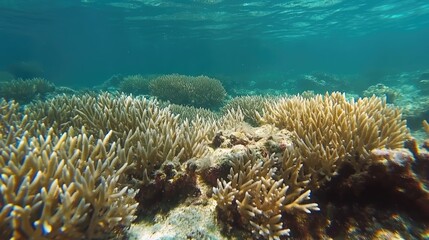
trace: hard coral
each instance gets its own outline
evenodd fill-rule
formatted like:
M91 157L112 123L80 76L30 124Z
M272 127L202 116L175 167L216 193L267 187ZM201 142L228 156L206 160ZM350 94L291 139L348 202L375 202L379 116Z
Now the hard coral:
M261 123L273 124L278 127L286 129L294 133L293 147L289 154L303 163L305 173L312 174L312 183L317 186L334 176L339 166L346 161L352 164L357 171L366 168L371 151L376 148L396 148L401 147L408 134L406 123L402 118L399 110L386 105L382 99L374 97L348 101L343 94L336 93L329 95L317 95L311 98L304 98L300 96L289 98L283 98L272 104L267 105L260 119Z
M194 188L195 180L191 172L187 171L188 159L201 158L207 155L210 150L208 145L209 141L220 126L232 126L242 120L241 112L232 111L225 115L216 119L211 117L204 118L197 116L191 120L186 119L180 120L178 115L172 113L169 107L161 107L157 101L139 97L103 93L98 95L85 94L80 96L59 96L44 103L38 103L30 106L27 110L33 119L37 119L49 126L53 125L60 129L74 127L78 130L80 126L85 126L87 132L95 136L106 131L112 131L111 139L123 148L121 153L129 158L133 167L126 170L124 176L137 189L141 190L138 199L145 203L168 200L173 193L180 194ZM168 163L175 163L171 172ZM180 184L187 184L183 189ZM148 205L143 203L142 208Z
M21 79L13 80L9 82L0 82L0 96L8 100L15 100L19 102L28 102L39 96L44 97L47 93L55 91L55 86L51 83L44 79L40 78L34 78L26 80Z
M301 188L289 189L288 181L277 176L277 168L274 167L276 160L272 157L266 158L245 151L233 156L232 161L233 165L228 176L228 181L224 180L218 180L218 186L213 188L214 198L218 204L219 211L221 211L226 218L234 224L239 224L253 233L255 237L261 237L265 239L280 239L281 236L289 235L290 229L287 228L282 217L283 212L293 212L293 210L299 210L308 213L319 210L316 203L303 203L310 197L310 190L305 191Z
M46 130L43 126L30 121L26 115L20 121L16 120L13 104L7 111L10 116L2 119L2 123L7 125L6 131L1 133L0 142L1 153L0 158L0 232L4 238L25 239L33 238L42 239L96 239L109 237L122 234L124 229L128 227L135 218L134 213L137 207L134 197L137 192L121 183L123 176L130 163L120 147L109 143L112 132L99 139L84 133L75 135L72 127L67 133L57 135L53 129ZM41 126L40 130L32 129Z
M283 153L290 143L289 132L269 125L265 125L261 127L252 127L245 124L234 130L221 130L214 138L213 145L218 148L206 158L211 162L210 167L201 170L200 174L207 183L216 185L213 189L213 196L218 205L218 217L230 225L242 227L253 234L256 239L277 239L289 234L288 223L283 216L287 213L294 215L298 212L307 212L318 209L316 204L303 202L309 197L310 192L307 186L308 182L308 176L304 176L301 171L302 164L294 159ZM217 183L212 183L217 175Z
M242 96L236 97L230 100L222 109L223 112L233 109L238 109L240 108L244 115L244 120L250 124L256 126L258 122L258 115L255 113L257 112L261 114L266 104L273 102L277 99L273 97L255 95L253 96Z
M163 100L167 100L173 103L178 104L189 105L197 107L210 108L215 108L222 104L226 96L226 91L219 80L203 76L194 77L176 74L169 75L164 75L154 79L150 82L149 87L151 95L153 95Z
M141 76L143 75L138 74L136 75L132 75L124 77L122 81L119 84L119 91L126 93L131 93L137 95L141 95L148 94L149 92L149 83L151 79L152 78Z

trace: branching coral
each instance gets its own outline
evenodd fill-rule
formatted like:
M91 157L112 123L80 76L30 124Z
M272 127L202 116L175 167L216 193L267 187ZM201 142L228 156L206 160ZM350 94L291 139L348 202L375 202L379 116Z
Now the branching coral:
M111 132L100 139L85 134L85 129L81 130L82 134L74 134L73 128L61 135L56 135L52 128L46 131L45 135L33 135L32 132L43 132L31 130L34 125L25 120L18 124L14 121L8 121L8 132L3 135L0 140L1 153L0 158L0 232L3 237L18 239L36 238L41 239L97 239L119 234L130 225L135 218L134 213L137 207L134 197L137 192L120 183L123 174L132 164L120 145L110 144Z
M236 97L229 101L221 110L225 112L232 109L238 109L240 108L243 113L245 121L253 125L257 125L258 121L258 116L256 113L262 114L263 109L264 109L266 104L268 104L276 99L272 97L256 96L239 96L241 97Z
M109 129L113 130L116 136L124 139L127 135L127 142L123 144L126 149L135 146L137 157L146 163L144 169L150 169L149 165L156 167L166 160L180 159L181 161L187 160L186 155L196 157L204 155L206 151L202 145L204 144L206 135L211 131L210 124L204 125L202 121L198 121L179 123L178 116L171 113L168 108L160 108L158 102L144 98L134 98L123 95L112 97L111 95L105 94L95 98L88 96L83 100L87 103L87 107L76 110L86 128L106 130Z
M179 119L182 120L188 119L190 121L197 119L199 117L205 119L217 119L221 116L215 112L202 108L198 108L190 106L181 105L175 104L171 104L170 103L169 108L171 112L177 115L179 115Z
M281 239L298 229L292 218L318 209L318 205L308 201L310 190L314 190L337 173L338 166L345 162L351 163L357 172L365 172L371 151L376 148L398 148L407 136L407 129L399 111L386 105L381 99L373 98L348 101L339 93L322 96L280 98L275 101L260 101L263 111L250 117L268 125L253 128L244 123L241 104L228 108L223 116L199 115L181 119L171 106L164 106L156 100L117 94L102 93L73 96L61 95L47 101L29 104L23 112L15 102L0 101L0 231L3 236L21 238L29 237L59 239L107 238L129 226L137 209L136 200L143 211L150 204L177 196L201 183L214 184L213 196L217 203L219 216L246 229L259 239ZM203 193L208 188L204 185L198 185ZM244 110L251 114L252 108L248 107Z
M356 101L347 101L344 95L339 93L333 93L329 95L317 95L312 98L305 99L300 96L289 98L284 98L267 106L259 120L263 123L268 123L294 132L296 136L294 143L294 149L289 153L304 164L305 172L311 174L313 183L317 185L321 183L323 179L328 179L336 173L337 167L344 161L349 161L358 171L364 168L372 149L379 148L396 148L401 147L408 134L405 121L401 118L401 113L398 109L387 106L383 100L375 97L360 99Z
M7 135L9 125L18 121L19 121L20 117L17 113L19 106L16 102L12 101L8 103L8 102L3 99L0 99L0 138L2 138L6 135Z
M136 75L132 75L124 77L124 78L119 84L119 91L126 93L130 93L138 95L147 94L149 93L149 83L151 79L152 78L141 76L143 75L138 74Z
M164 75L154 79L150 82L149 87L151 95L153 95L163 100L167 100L173 103L178 104L189 105L197 107L210 108L218 107L224 100L226 96L226 91L219 80L203 76L196 77L174 74L169 75Z
M55 86L51 83L44 79L40 78L35 78L26 80L21 79L13 80L9 82L0 82L0 96L8 100L15 100L21 102L28 102L35 98L37 95L43 96L50 92L55 91Z
M186 179L186 161L192 158L199 158L205 156L210 150L208 144L220 126L231 126L242 121L241 112L232 111L218 119L197 117L192 120L179 121L178 116L172 113L168 107L161 108L157 101L139 97L134 97L123 95L114 95L105 93L97 96L86 94L78 97L74 96L60 96L45 103L34 104L28 108L26 112L32 112L31 117L61 128L74 126L76 130L83 126L87 129L88 133L97 136L104 132L112 131L111 139L123 147L123 154L130 158L135 167L127 169L126 176L137 188L142 189L141 194L146 198L150 198L143 190L148 191L152 194L159 192L165 192L168 181L182 180ZM156 189L147 188L148 185L155 185Z
M172 113L168 107L161 108L157 101L141 97L133 97L122 95L101 94L97 96L87 94L78 97L62 95L44 103L38 103L30 106L26 112L34 119L42 120L46 125L73 126L77 127L85 126L89 133L96 135L100 132L113 131L112 139L128 139L123 144L126 149L132 147L136 149L137 158L150 160L152 166L158 166L165 160L179 159L183 162L189 158L203 156L207 150L206 143L211 140L217 130L222 126L228 127L242 121L242 115L240 111L231 111L218 119L197 117L191 120L178 121L178 115Z
M57 133L67 132L68 128L73 126L79 128L83 125L81 119L77 115L77 109L83 109L88 106L88 103L84 100L88 100L90 95L85 95L81 96L77 95L70 95L62 94L48 100L42 101L35 101L25 106L24 112L28 117L29 119L37 121L44 124L46 126L52 127ZM102 129L107 132L109 129ZM96 131L92 131L92 133L96 133Z
M297 210L303 211L308 213L319 210L316 203L303 203L310 197L310 190L304 191L304 188L300 187L289 188L289 179L284 179L280 177L276 167L276 159L273 157L265 157L259 156L255 153L243 152L231 157L233 165L228 176L228 181L222 180L218 180L218 186L212 189L214 193L213 197L217 201L219 209L225 214L230 215L229 219L235 219L231 215L239 215L241 223L254 234L265 239L280 239L280 236L289 235L290 230L286 227L282 218L282 213ZM300 166L293 171L300 172Z

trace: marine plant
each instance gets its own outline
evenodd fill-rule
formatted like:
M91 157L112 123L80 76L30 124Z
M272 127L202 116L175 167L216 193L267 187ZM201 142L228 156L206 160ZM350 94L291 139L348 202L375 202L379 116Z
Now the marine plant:
M226 95L226 91L219 80L205 76L197 76L197 77L175 74L161 76L154 79L149 83L149 87L151 95L155 96L162 100L170 101L171 103L194 106L194 107L211 108L219 107L225 99Z

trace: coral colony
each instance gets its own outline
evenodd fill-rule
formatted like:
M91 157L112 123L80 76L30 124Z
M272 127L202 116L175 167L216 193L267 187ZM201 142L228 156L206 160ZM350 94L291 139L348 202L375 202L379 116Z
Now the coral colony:
M355 215L355 202L372 202L376 205L383 197L365 198L378 191L384 191L387 197L413 206L403 210L411 215L420 212L427 217L429 213L427 192L428 142L420 150L416 141L411 138L400 110L375 97L348 99L341 93L299 95L275 97L247 96L230 99L226 105L226 92L219 80L203 76L195 77L173 74L148 79L139 75L125 78L120 86L125 92L138 89L159 99L120 93L97 92L52 94L53 86L43 80L17 81L2 86L3 98L0 102L0 234L2 238L25 239L106 239L128 236L130 226L140 223L147 216L167 211L185 202L208 206L214 204L213 218L223 235L255 239L316 238L352 234L352 219L340 214L346 212L355 217L354 221L365 220L365 214ZM210 233L187 233L188 239L202 239ZM370 237L385 237L390 233L374 231L366 233ZM341 234L332 230L341 220L345 221ZM360 211L371 217L370 211L363 206ZM387 210L373 215L380 217L393 210ZM221 111L216 113L209 110L222 106ZM20 106L30 98L36 98L29 104ZM424 127L429 135L429 125L424 121ZM10 95L12 88L21 90ZM37 99L37 94L46 96Z

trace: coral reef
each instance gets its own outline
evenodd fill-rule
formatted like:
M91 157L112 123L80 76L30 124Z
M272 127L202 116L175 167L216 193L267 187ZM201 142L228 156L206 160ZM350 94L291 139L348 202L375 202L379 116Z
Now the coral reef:
M35 78L26 80L20 79L14 80L7 82L0 82L0 96L8 100L13 100L25 103L30 101L38 97L44 97L47 93L55 91L55 86L47 80L40 78Z
M133 168L127 169L126 174L135 187L141 190L137 198L143 208L152 203L165 199L172 195L192 190L195 183L193 172L188 170L186 160L203 157L210 151L208 143L220 126L225 127L230 126L242 121L241 112L231 112L218 119L196 117L192 120L179 121L179 116L171 113L169 107L162 108L156 100L151 100L141 97L132 97L124 95L115 95L104 93L99 95L84 94L78 97L62 95L44 103L40 102L29 106L27 110L31 118L38 119L46 124L55 126L59 129L84 126L89 134L97 136L102 132L112 131L111 140L123 146L124 152L133 161Z
M400 239L424 239L429 221L429 194L428 190L429 182L429 155L426 149L420 149L414 139L409 139L404 144L405 148L389 149L373 149L370 156L371 160L364 171L358 172L349 164L342 165L337 174L324 188L316 190L313 195L318 202L322 210L321 218L325 220L318 223L323 232L333 238L337 238L345 235L354 234L375 238L384 233L395 232Z
M203 76L194 77L176 74L172 74L170 75L164 75L154 79L149 83L149 87L151 95L155 96L162 100L170 101L171 103L195 106L196 107L209 108L215 108L220 106L226 98L226 91L219 80Z
M191 201L183 203L166 213L161 212L156 214L147 216L147 221L145 221L141 224L132 226L129 232L129 240L144 240L151 239L155 240L168 239L226 239L218 229L216 218L212 217L216 214L215 209L216 202L212 199L207 199L202 201Z
M328 180L335 175L338 168L343 162L350 162L357 171L365 169L372 149L379 148L396 148L401 147L408 134L406 123L402 118L400 110L389 106L382 100L376 97L347 101L344 95L339 93L333 93L329 95L317 95L312 98L305 99L300 96L289 98L284 98L266 107L260 119L261 123L274 125L282 129L287 129L295 134L293 150L288 152L292 158L298 158L304 165L304 172L312 175L312 183L319 186L324 180Z
M296 188L291 190L288 181L277 176L276 159L272 157L259 157L254 153L243 151L235 154L231 160L233 165L228 176L228 181L222 180L218 180L218 186L213 189L214 197L218 204L219 208L226 219L235 219L243 226L251 231L256 239L260 237L267 239L280 239L280 237L289 235L290 230L284 224L282 218L282 214L289 211L298 210L308 213L319 210L316 203L303 203L310 197L310 190L303 192L303 188ZM295 172L301 168L294 168ZM294 172L290 174L299 174Z
M100 139L84 134L75 134L72 127L67 132L57 136L52 128L48 130L36 122L28 121L28 116L16 116L17 105L12 102L7 105L2 101L2 114L1 125L7 125L1 134L0 143L1 152L0 159L0 232L3 237L17 239L95 239L111 237L122 234L135 218L134 214L138 205L134 199L137 192L123 183L122 175L127 168L131 166L121 147L110 143L111 132ZM80 131L85 133L85 128Z
M317 89L318 93L337 91L341 89L345 89L347 81L345 81L339 77L335 75L327 73L321 72L315 72L317 73L308 74L301 76L298 80L297 78L297 82L299 82L299 91L304 91L312 89L315 90Z
M309 182L307 176L301 176L301 164L283 154L285 150L291 143L291 133L285 130L281 130L270 125L266 125L259 127L254 127L244 124L234 129L220 131L213 139L212 144L215 148L214 152L205 158L198 161L196 171L207 184L214 186L212 194L217 203L218 215L220 220L225 223L224 230L230 235L234 227L242 228L251 233L257 239L278 239L290 234L289 224L282 216L287 213L293 216L298 212L310 212L310 210L318 210L317 204L304 202L309 198L310 190L306 187Z
M124 77L122 81L120 81L118 88L119 91L136 95L144 95L149 93L149 83L152 78L148 77L145 77L139 74L135 75L131 75Z
M274 102L276 98L275 97L261 96L256 95L252 96L243 96L235 97L229 101L222 109L223 112L227 112L228 110L240 108L244 116L244 120L254 126L258 125L258 116L256 113L262 114L262 110L264 109L265 105L270 102Z
M429 119L429 99L426 92L429 86L426 82L427 74L424 73L426 72L417 71L413 72L403 72L396 74L386 74L376 81L382 83L378 91L374 85L375 92L380 91L387 91L386 95L393 95L394 99L394 105L401 109L403 116L407 121L407 126L413 131L417 131L421 128L421 122L425 119ZM380 96L384 96L382 92ZM415 135L415 132L412 133Z
M122 81L123 81L124 77L122 74L117 74L113 75L108 79L103 82L103 83L94 87L95 89L99 89L103 91L107 91L116 90L119 86Z
M396 235L409 237L400 221L413 223L414 236L422 236L428 210L428 142L419 150L416 141L409 140L407 128L400 111L377 97L347 100L344 94L339 93L271 98L259 97L243 97L232 100L229 106L224 107L222 115L204 109L163 103L154 99L117 94L87 92L79 95L58 95L48 100L38 100L22 108L14 101L0 100L0 232L6 237L25 238L30 235L42 239L95 239L121 237L129 226L138 231L142 225L145 238L163 239L168 238L224 238L228 235L239 239L336 238L354 233L367 237ZM380 226L381 230L361 227L362 222ZM399 231L395 232L385 224L397 224ZM142 223L131 224L137 215ZM386 203L382 210L376 210L380 203ZM184 224L190 224L186 230L177 227ZM429 124L424 121L424 126L429 135ZM243 121L246 116L254 127ZM395 208L397 203L404 204L404 208ZM138 233L132 233L130 238L137 238ZM421 224L413 218L424 219Z
M193 106L189 106L174 104L168 104L169 106L170 111L174 114L179 115L179 120L183 121L187 119L190 121L195 120L198 118L209 119L218 119L221 115L208 109L192 107ZM228 112L223 112L226 113Z
M386 99L386 103L395 103L395 102L400 95L399 91L393 88L387 86L383 84L380 83L375 85L371 86L363 92L363 96L366 97L376 96L381 98L385 98Z

